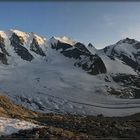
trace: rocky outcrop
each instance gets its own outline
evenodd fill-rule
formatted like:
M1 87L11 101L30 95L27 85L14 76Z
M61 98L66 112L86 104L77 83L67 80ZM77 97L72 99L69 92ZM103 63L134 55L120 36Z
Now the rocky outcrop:
M8 64L7 60L7 56L9 56L9 53L6 51L5 46L4 39L1 35L0 38L0 48L1 50L0 55L0 59L3 64Z
M114 95L121 98L140 98L140 84L139 80L140 82L140 77L136 75L124 74L116 74L118 75L113 75L111 76L113 80L114 81L121 87L118 89L112 88L114 87L109 87L108 89L108 93L112 95Z

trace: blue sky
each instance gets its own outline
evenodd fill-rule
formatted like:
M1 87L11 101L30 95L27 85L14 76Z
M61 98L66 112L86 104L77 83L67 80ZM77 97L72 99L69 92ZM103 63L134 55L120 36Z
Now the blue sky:
M126 37L134 38L140 41L140 2L89 2L91 1L85 2L65 2L61 1L61 2L6 2L0 2L0 30L6 30L15 28L23 31L28 32L32 31L47 38L54 36L67 36L82 42L86 44L90 42L97 48L102 48L107 45L117 42L117 41Z

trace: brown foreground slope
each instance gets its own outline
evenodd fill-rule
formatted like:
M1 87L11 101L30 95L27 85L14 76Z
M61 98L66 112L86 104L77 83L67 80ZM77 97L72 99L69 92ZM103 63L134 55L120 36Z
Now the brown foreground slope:
M6 97L2 95L0 95L0 117L8 117L12 118L27 119L25 120L29 119L33 119L37 117L38 117L38 113L35 112L27 109L26 108L19 105L16 105L13 103Z
M111 140L115 139L117 140L122 138L129 139L140 139L140 114L136 114L131 116L123 117L105 117L101 115L97 116L98 117L92 116L80 116L67 114L63 115L50 113L51 114L45 114L34 112L23 107L18 105L13 104L10 100L3 96L0 96L0 116L22 119L34 122L44 126L43 128L36 128L32 130L24 130L20 131L17 133L7 136L2 136L0 139L15 139L24 138L32 140L33 139L39 139L41 138L49 140L50 139L71 139L77 140L84 139L91 139L99 138Z

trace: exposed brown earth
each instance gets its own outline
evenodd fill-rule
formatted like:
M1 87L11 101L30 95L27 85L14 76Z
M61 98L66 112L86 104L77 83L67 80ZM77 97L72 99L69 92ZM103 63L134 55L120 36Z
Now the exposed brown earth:
M9 99L2 95L0 95L0 117L6 117L15 118L28 120L29 119L33 119L37 117L38 117L38 113L35 112L27 109L19 105L16 105L9 100Z

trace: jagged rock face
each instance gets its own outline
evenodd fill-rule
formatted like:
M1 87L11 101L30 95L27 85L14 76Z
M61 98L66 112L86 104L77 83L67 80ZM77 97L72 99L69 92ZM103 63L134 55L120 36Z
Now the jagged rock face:
M7 59L5 54L0 52L0 59L2 63L7 65L8 63L7 64Z
M63 43L59 41L55 44L51 44L51 46L52 48L57 50L61 50L60 53L61 53L65 56L71 58L73 58L77 61L73 64L76 66L80 67L84 70L88 72L89 74L96 75L100 73L106 73L107 71L105 66L101 58L97 55L95 55L91 54L84 44L77 42L79 43L74 44L74 46L71 45L66 43Z
M89 52L87 48L86 49L85 45L79 42L78 42L74 45L77 49L81 49L80 50L85 52Z
M63 51L69 48L72 48L73 46L69 44L63 43L59 41L58 40L57 44L51 44L51 47L54 49L58 50L62 49L62 51Z
M1 50L0 55L0 59L3 64L8 64L7 61L7 57L5 56L9 56L9 53L6 51L4 41L4 37L3 39L0 35L0 48Z
M8 52L7 52L5 48L4 37L3 39L0 35L0 46L1 50L5 55L10 56Z
M90 73L95 75L101 73L106 73L107 71L106 67L102 60L99 56L96 55L96 58L94 58L94 62L93 63L94 67L93 67L91 72Z
M36 39L34 37L33 40L30 46L30 50L42 56L46 56L46 55L40 47Z
M79 65L77 66L82 67L82 69L86 70L89 74L96 75L102 73L106 73L107 71L105 66L101 58L97 55L90 55L82 59L75 63L75 65Z
M82 56L90 57L91 54L90 54L86 52L78 50L80 49L74 48L70 50L61 51L61 54L62 52L64 56L71 58L80 59L80 61Z
M24 60L29 61L33 60L33 57L29 52L24 46L24 39L23 38L19 36L14 33L13 33L10 39L11 43L11 44L14 48L15 52Z
M123 54L120 55L122 61L123 61L128 65L135 69L135 70L139 70L139 64L136 62L132 60L132 59L127 56Z

